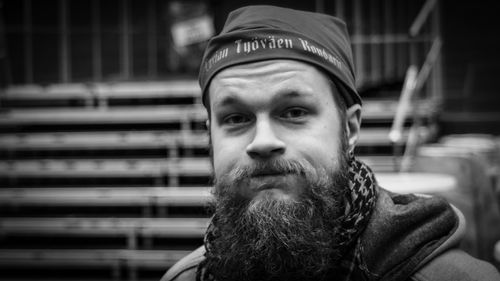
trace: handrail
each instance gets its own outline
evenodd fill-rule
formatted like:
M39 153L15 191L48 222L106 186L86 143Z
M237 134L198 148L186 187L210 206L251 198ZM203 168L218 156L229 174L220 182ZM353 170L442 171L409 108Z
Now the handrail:
M442 43L438 36L434 41L418 74L416 72L416 66L411 66L409 67L406 78L408 82L405 81L405 86L401 95L397 110L389 136L393 146L394 156L397 154L398 145L401 141L403 128L405 119L410 107L412 98L415 94L419 92L427 80L432 69L436 62L440 52ZM395 161L396 171L405 171L409 166L411 157L416 153L416 149L420 142L419 141L420 127L421 123L416 113L419 109L415 108L413 110L413 122L406 144L405 150L399 165ZM417 102L414 107L418 107Z
M402 92L400 97L395 115L390 132L389 133L389 138L393 145L400 143L402 138L404 121L410 105L410 101L412 96L414 92L415 87L417 78L417 66L411 65L408 69L406 73L405 79Z
M399 100L397 109L389 135L391 142L396 144L401 141L404 122L410 106L412 98L415 92L419 92L422 87L429 77L430 72L438 58L442 44L440 39L436 38L433 43L424 63L420 71L417 71L417 67L413 65L409 67L406 74L402 92Z
M403 88L398 104L397 109L390 132L388 136L393 146L393 153L396 159L399 146L401 144L404 124L404 122L412 104L412 99L415 94L419 92L427 80L432 69L436 62L440 52L442 43L439 37L434 40L420 71L417 72L417 67L413 65L410 66L407 71ZM394 162L395 166L395 170L400 171L408 167L409 160L416 151L416 148L419 144L419 130L420 123L416 114L419 110L414 108L413 111L413 116L414 122L412 125L406 144L404 153L400 163ZM419 106L415 103L415 107Z
M433 42L419 71L415 65L410 65L405 76L405 80L398 104L397 110L393 120L392 126L388 136L393 146L393 150L395 170L400 171L408 167L411 158L414 154L420 142L420 131L421 121L416 114L418 111L418 104L412 101L415 94L419 93L423 86L427 81L433 68L437 61L441 50L442 43L438 34L433 41ZM438 0L427 0L422 7L412 24L409 30L409 36L414 37L418 35L436 6ZM405 120L407 116L411 111L413 114L413 122L406 143L405 149L402 156L401 161L397 163L397 157L400 153L400 144L402 144L402 138Z
M428 53L426 59L423 64L421 70L420 70L416 81L415 90L416 91L418 92L420 90L427 80L431 71L437 60L439 56L442 44L440 37L436 37L433 42L431 48Z
M411 37L415 37L420 31L423 25L431 13L435 6L437 2L437 0L427 0L424 4L422 8L417 16L413 22L409 30L409 33Z

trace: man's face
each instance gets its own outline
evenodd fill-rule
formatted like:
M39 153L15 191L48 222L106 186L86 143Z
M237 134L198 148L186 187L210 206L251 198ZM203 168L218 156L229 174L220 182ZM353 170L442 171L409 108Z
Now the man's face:
M341 230L339 221L345 207L344 198L349 195L347 171L347 126L342 122L334 101L331 84L323 74L315 68L304 63L288 60L275 60L231 67L217 74L210 87L211 133L215 182L215 212L212 222L213 228L207 234L207 270L217 276L216 280L321 280L330 274L340 258L338 234Z
M211 122L210 127L215 178L215 212L206 242L208 249L206 263L208 271L215 275L217 280L322 280L333 270L340 257L338 234L341 230L339 221L345 207L344 198L349 195L347 171L347 127L340 117L332 93L332 86L326 76L315 68L307 64L289 60L275 60L231 67L217 74L209 88L210 94Z
M301 161L311 168L320 171L336 171L339 167L339 154L344 152L339 150L343 127L332 94L332 87L326 75L309 64L291 60L272 60L229 67L215 76L209 87L211 115L210 129L213 152L213 162L215 179L234 175L235 167L250 167L273 161ZM244 184L237 185L232 192L240 196L257 201L266 197L271 197L277 200L297 200L307 187L300 175L263 169L253 171Z

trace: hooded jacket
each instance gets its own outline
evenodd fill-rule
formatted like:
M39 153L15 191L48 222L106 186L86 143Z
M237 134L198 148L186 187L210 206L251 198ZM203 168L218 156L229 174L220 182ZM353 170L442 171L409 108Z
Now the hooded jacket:
M457 248L465 231L465 220L460 211L447 203L442 199L436 197L418 196L410 194L395 194L380 188L375 209L366 228L357 241L356 250L361 252L356 267L347 280L371 280L452 281L500 281L500 275L496 268L486 262L477 259ZM201 246L190 254L182 259L167 271L160 281L196 281L196 272L198 265L204 258L205 248Z

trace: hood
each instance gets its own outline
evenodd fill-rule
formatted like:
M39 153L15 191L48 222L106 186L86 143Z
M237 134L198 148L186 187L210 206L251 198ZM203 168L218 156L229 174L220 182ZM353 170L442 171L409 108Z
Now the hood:
M464 232L465 222L461 213L442 198L416 195L412 194L396 194L380 188L377 204L369 223L358 241L355 254L362 279L367 280L406 280L417 270L434 257L446 250L457 245Z

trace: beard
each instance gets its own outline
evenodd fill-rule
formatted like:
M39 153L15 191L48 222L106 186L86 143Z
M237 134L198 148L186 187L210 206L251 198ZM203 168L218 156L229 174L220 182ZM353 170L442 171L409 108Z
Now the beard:
M341 230L340 218L345 212L345 197L350 195L349 187L347 155L341 154L338 160L338 167L335 171L313 168L309 163L302 161L278 159L264 162L255 162L253 166L235 168L227 175L215 178L214 191L214 215L211 226L206 236L207 258L202 265L217 281L232 280L248 281L253 280L324 280L336 270L342 254L339 245L338 234ZM294 199L275 198L264 190L257 196L243 196L241 190L249 189L248 184L253 176L264 172L276 174L289 174L300 179L301 193ZM340 151L346 151L347 144L343 142Z

